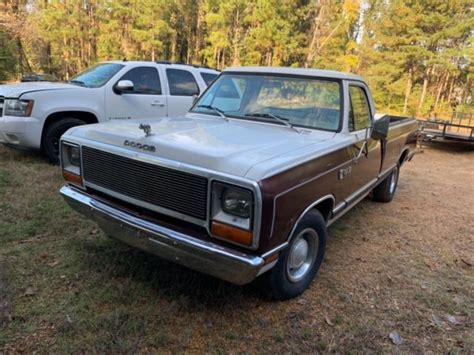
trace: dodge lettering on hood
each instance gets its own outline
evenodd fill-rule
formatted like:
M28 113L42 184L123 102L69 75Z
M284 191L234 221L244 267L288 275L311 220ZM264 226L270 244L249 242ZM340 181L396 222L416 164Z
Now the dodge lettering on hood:
M319 269L325 253L328 226L371 192L375 201L390 202L395 195L400 169L413 156L416 144L417 121L408 118L376 114L370 90L362 78L351 74L313 69L244 67L226 69L200 97L186 115L73 127L61 137L61 164L66 184L60 192L73 208L97 222L107 235L166 259L242 286L259 278L270 296L276 299L286 299L297 296L309 286Z

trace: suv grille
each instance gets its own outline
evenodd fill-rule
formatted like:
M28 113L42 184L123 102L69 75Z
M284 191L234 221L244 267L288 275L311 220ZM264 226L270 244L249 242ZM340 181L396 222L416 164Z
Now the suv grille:
M200 219L205 221L207 213L207 178L135 160L89 147L82 147L83 171L85 181L107 189L128 197L181 213Z
M0 97L0 117L4 116L3 115L4 99L4 97Z

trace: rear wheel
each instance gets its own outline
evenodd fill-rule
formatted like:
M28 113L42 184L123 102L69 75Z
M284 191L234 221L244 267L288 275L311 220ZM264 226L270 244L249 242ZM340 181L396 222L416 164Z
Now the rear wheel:
M281 300L292 298L302 293L308 288L318 271L323 260L326 246L327 233L325 220L318 211L310 211L301 219L296 228L288 247L280 257L274 268L266 274L262 276L263 280L264 292L274 299Z
M396 191L398 183L399 173L400 168L398 164L388 176L384 179L382 183L375 187L373 191L373 196L374 200L378 202L382 202L386 203L392 201Z
M59 149L60 137L70 128L77 126L86 124L85 122L79 119L75 118L63 118L53 123L47 128L47 130L44 135L42 143L42 149L44 153L52 164L59 164Z

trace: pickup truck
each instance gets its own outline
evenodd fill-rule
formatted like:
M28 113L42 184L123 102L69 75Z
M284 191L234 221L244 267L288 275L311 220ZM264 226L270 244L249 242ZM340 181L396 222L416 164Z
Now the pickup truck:
M375 119L375 109L369 88L360 76L314 69L244 67L226 69L201 96L186 115L149 120L134 120L72 128L61 139L62 173L67 183L59 191L72 208L97 222L107 235L171 261L239 285L247 284L258 278L269 296L276 299L286 299L297 296L309 286L319 269L324 257L329 226L371 192L375 201L390 202L395 195L401 166L413 157L416 141L417 123L413 119L385 116Z
M16 84L0 85L0 143L17 148L39 149L54 163L59 162L59 139L66 130L74 126L102 122L138 118L143 119L186 114L192 104L193 97L199 95L218 75L217 71L197 66L173 64L168 62L147 62L113 61L100 63L77 75L67 82L32 82Z

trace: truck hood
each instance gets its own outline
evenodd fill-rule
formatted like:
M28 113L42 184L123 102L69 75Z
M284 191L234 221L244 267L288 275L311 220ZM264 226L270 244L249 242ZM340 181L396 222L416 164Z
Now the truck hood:
M80 86L66 83L46 82L28 82L22 83L0 85L0 96L11 98L18 98L22 95L27 93L39 91L54 90L84 89Z
M220 117L192 114L181 117L171 117L148 120L132 120L125 122L111 122L83 126L70 129L63 138L76 137L84 144L94 146L93 142L115 146L146 154L196 166L231 175L258 180L264 176L250 176L249 171L255 166L262 162L272 160L277 165L281 165L285 155L311 145L318 145L334 136L333 132L311 131L304 133L299 133L286 126L236 119L227 121ZM155 152L148 152L125 145L125 141L155 146ZM138 127L142 123L151 125L151 135L146 137L144 131ZM259 170L258 175L264 175L268 173Z

